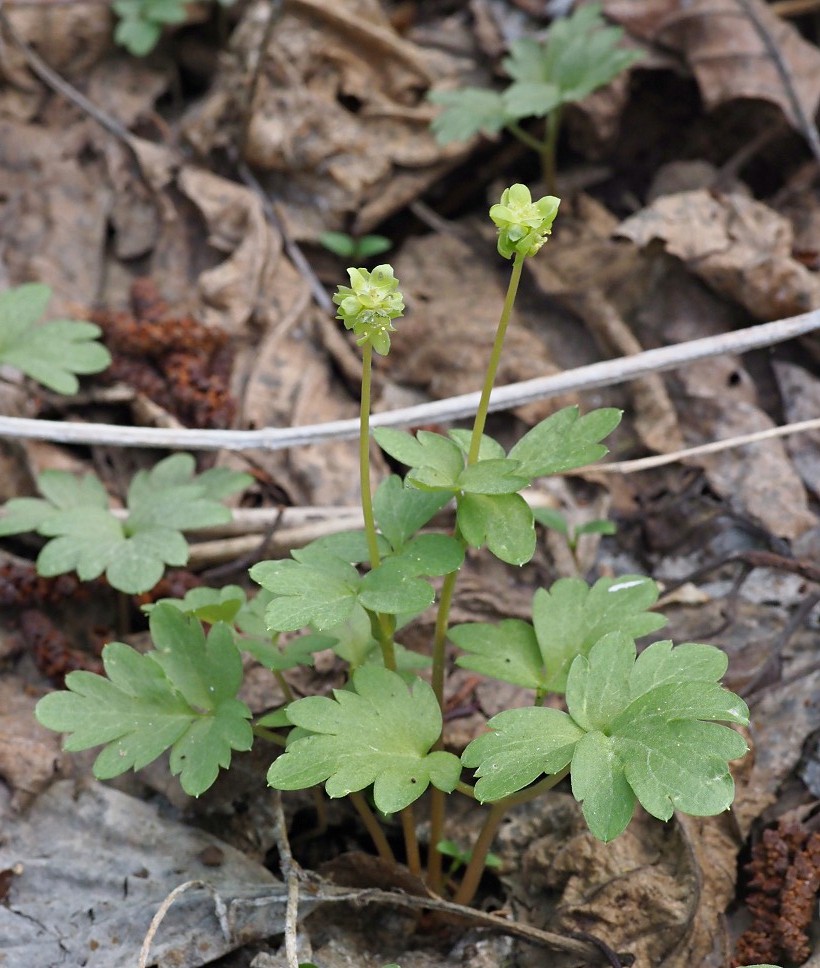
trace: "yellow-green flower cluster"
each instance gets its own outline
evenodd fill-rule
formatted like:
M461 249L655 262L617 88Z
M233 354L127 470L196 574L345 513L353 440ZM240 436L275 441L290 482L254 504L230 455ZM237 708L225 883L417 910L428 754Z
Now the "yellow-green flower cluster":
M492 206L489 212L491 218L498 228L498 252L507 259L517 254L527 257L536 254L547 240L561 200L553 196L545 196L533 203L530 191L524 184L514 184L502 193L500 203Z
M405 306L391 265L385 264L376 267L371 271L361 268L348 268L350 286L338 286L333 302L340 308L336 318L343 321L345 328L354 332L357 344L361 346L369 343L378 354L385 356L390 351L390 333L396 331L391 321L402 316Z

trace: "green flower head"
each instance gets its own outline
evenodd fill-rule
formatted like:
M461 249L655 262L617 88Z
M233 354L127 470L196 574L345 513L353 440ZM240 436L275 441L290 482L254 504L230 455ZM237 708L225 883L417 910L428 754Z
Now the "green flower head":
M371 272L362 268L348 268L350 286L338 286L332 301L340 308L336 318L344 322L345 328L354 332L357 344L361 346L369 343L378 354L387 356L390 346L390 333L396 331L391 321L403 315L404 303L391 264L376 266Z
M536 254L547 240L561 200L553 196L545 196L533 203L530 191L524 184L514 184L502 193L500 203L492 206L489 212L491 218L499 229L498 246L499 253L506 258L511 258L517 253L526 257Z

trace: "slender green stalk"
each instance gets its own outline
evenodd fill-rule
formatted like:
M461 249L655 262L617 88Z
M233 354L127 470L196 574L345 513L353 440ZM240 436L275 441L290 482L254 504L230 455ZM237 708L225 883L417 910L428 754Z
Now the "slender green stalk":
M407 865L411 873L418 877L422 876L421 860L415 826L415 813L412 804L400 812L400 815L404 838L407 857Z
M280 670L273 670L273 674L281 690L286 701L289 703L295 701L295 696L287 681Z
M372 346L368 343L364 343L363 351L360 412L359 458L360 472L361 499L365 530L371 567L376 568L380 563L377 535L373 510L370 477L370 417L372 370Z
M519 285L525 256L516 252L506 295L486 372L480 400L474 422L467 463L472 464L477 461L488 411L490 397L499 365L505 337ZM446 652L446 639L452 602L458 576L457 570L445 576L441 590L434 634L431 682L442 711L444 707L444 687ZM435 846L442 840L445 818L444 794L434 788L431 792L431 805L430 848L428 862L428 884L433 891L440 891L442 883L442 857ZM441 737L434 748L440 750L444 745Z
M372 371L372 347L370 343L364 343L363 350L360 413L359 455L361 499L365 531L371 567L376 569L381 561L373 509L370 475L370 418ZM385 668L396 670L395 649L393 639L393 622L389 616L378 614L376 618L377 626L377 637L382 652Z
M470 905L478 888L486 863L486 859L499 825L509 807L532 800L556 786L569 772L569 765L564 770L543 780L536 784L496 802L492 806L474 846L460 886L454 898L455 903Z
M348 794L376 848L379 856L382 860L395 864L396 858L380 824L361 793L356 792Z
M525 257L522 253L516 253L505 299L494 342L486 372L480 400L474 422L467 463L474 464L478 459L482 435L485 427L490 399L502 353L504 340L518 289Z
M268 741L284 748L287 744L287 739L269 728L257 725L252 727L254 736L257 736Z
M547 192L555 195L556 187L556 163L557 143L561 120L561 108L557 107L546 118L546 137L539 153L541 158L543 176Z
M536 152L541 156L545 149L545 143L525 130L517 122L508 122L506 126L511 133L522 143Z

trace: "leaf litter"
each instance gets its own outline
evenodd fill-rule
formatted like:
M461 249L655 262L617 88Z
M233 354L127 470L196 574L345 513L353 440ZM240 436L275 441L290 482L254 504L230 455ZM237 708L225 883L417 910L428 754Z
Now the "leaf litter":
M410 311L377 387L384 405L474 390L501 294L494 264L464 244L487 230L476 226L504 141L439 146L427 127L434 114L425 91L492 75L480 45L498 62L516 33L544 28L539 17L481 4L442 17L411 3L409 28L395 7L366 0L329 5L300 0L284 7L263 57L258 47L269 4L251 4L230 19L230 36L201 96L168 107L173 74L162 59L138 63L110 49L110 15L103 7L62 5L42 14L6 6L18 36L129 133L125 142L43 85L18 45L6 42L0 92L1 276L6 287L35 281L53 287L55 314L87 319L90 311L127 313L133 277L150 275L173 310L233 342L232 386L240 428L307 423L354 414L357 405L312 304L312 283L292 261L288 242L312 243L324 229L391 232ZM617 91L568 112L563 174L604 158L608 181L588 188L527 285L501 382L527 379L583 363L816 309L819 199L805 187L803 139L820 99L818 41L757 0L683 4L673 0L641 5L605 0L603 12L648 53ZM521 808L499 836L503 886L518 919L555 930L590 931L649 965L728 965L736 927L723 916L743 892L736 856L785 810L805 741L817 734L816 607L795 630L789 621L818 588L809 579L784 585L775 571L757 569L735 594L725 557L751 548L810 560L817 528L817 436L799 435L621 481L568 478L560 500L582 517L593 493L607 487L619 535L600 542L594 576L645 570L672 578L715 564L714 575L695 579L702 604L675 607L674 636L729 644L732 670L749 684L754 760L734 777L740 792L730 817L642 822L604 850L583 831L578 804L564 796L547 813ZM775 352L701 363L629 388L585 393L580 403L629 408L615 441L617 456L705 441L817 415L816 336ZM123 861L123 831L145 821L180 845L214 818L204 800L173 828L154 806L94 785L79 795L118 813L112 856L99 853L100 823L59 834L77 810L64 783L52 784L56 749L42 737L20 692L48 688L27 654L11 647L0 768L16 814L8 814L5 866L25 865L44 838L89 881L107 882ZM672 62L681 106L690 71L704 101L683 120L693 132L660 144L661 119L640 134L657 160L690 161L700 153L719 181L649 196L655 166L624 154L619 131L654 78L663 79ZM254 472L291 504L348 506L356 501L354 448L341 444L256 455ZM516 605L557 575L541 531L532 573L499 590L497 574L472 567L457 621L520 619ZM772 111L789 127L721 182L722 171ZM480 683L461 697L465 743L472 741L497 700ZM107 403L96 382L83 381L91 394L70 419L140 419L138 408ZM235 146L276 202L280 224L271 224L255 191L224 160ZM20 911L37 912L49 893L24 873L10 888ZM447 218L448 231L419 226L406 207L423 196ZM9 473L31 489L33 445L8 452ZM204 964L241 943L223 944L211 919L208 954L187 949L185 965ZM270 876L247 861L235 881L275 895ZM522 407L515 416L526 426L575 398ZM72 922L75 898L56 897L43 919ZM481 963L468 946L431 956L435 964ZM42 962L49 940L27 934L22 964ZM82 904L116 917L124 908L101 890ZM21 612L13 605L3 619L3 637L19 635ZM139 842L132 869L153 865L145 846L157 833ZM140 939L123 931L122 959L133 958ZM533 948L515 942L516 964L534 963ZM528 160L512 151L500 166L519 172ZM167 50L182 57L184 34L170 33ZM47 393L33 401L44 416L57 406ZM40 446L39 459L58 463L62 450ZM423 956L390 949L405 968ZM188 919L168 945L194 936ZM798 796L807 809L817 796L803 787ZM178 152L181 140L194 149L196 161ZM330 941L316 951L333 964ZM163 890L145 901L152 914ZM736 111L737 127L720 125Z

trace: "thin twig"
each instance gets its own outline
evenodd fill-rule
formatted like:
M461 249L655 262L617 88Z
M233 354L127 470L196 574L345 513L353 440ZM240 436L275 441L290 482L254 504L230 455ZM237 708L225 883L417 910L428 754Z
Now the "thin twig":
M298 927L299 867L293 859L287 835L287 831L280 790L274 790L273 799L273 837L278 851L281 873L287 887L287 899L284 929L285 952L288 968L299 968L298 944L297 931Z
M739 354L795 338L820 328L820 309L808 313L719 335L645 351L635 355L597 363L556 374L499 387L491 395L490 410L495 412L574 391L586 390L622 383L649 373L664 371L723 354ZM359 418L289 428L265 428L254 431L193 429L173 430L100 424L84 424L0 416L0 437L48 440L68 444L105 444L113 446L200 450L274 450L358 437ZM373 414L371 426L407 426L460 419L473 415L481 396L475 392L415 406Z
M692 457L715 453L798 433L820 429L820 417L736 436L681 450L672 453L604 464L595 465L596 472L608 473L629 474L678 462Z
M231 936L226 905L213 885L201 880L190 880L179 885L171 891L163 901L153 918L144 939L139 953L138 968L146 968L152 942L161 924L175 900L185 892L192 889L202 889L210 893L214 901L215 912L225 939L230 940Z

